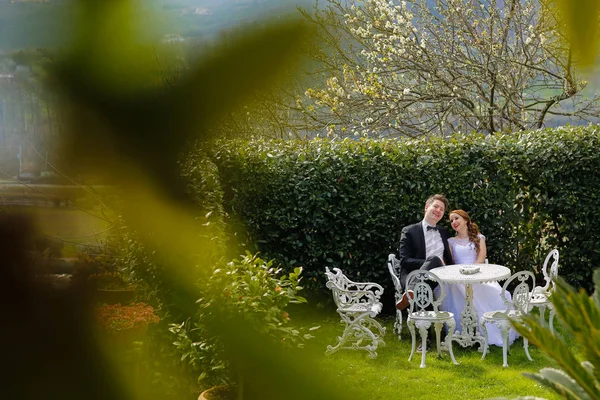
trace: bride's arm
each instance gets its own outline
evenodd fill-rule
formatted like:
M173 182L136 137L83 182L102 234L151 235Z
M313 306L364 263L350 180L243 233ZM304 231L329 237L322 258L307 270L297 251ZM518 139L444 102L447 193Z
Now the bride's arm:
M479 251L477 257L476 263L485 263L485 260L487 256L487 250L486 246L485 237L484 238L483 236L479 238Z

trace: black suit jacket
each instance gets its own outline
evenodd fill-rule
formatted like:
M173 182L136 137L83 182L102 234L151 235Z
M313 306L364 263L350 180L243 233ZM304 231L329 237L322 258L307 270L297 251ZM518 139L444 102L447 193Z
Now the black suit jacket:
M401 268L400 275L400 281L404 289L406 282L406 278L411 271L421 268L426 259L426 248L422 220L418 223L406 226L402 229L399 250L399 259ZM443 242L444 248L444 253L443 257L446 265L452 265L453 261L448 242L449 235L446 229L438 225L437 227Z

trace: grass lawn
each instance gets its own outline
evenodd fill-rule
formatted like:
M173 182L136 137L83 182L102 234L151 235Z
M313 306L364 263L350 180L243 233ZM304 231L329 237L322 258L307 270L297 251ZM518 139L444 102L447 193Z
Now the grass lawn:
M313 332L316 336L309 345L314 350L322 350L323 354L317 367L323 375L328 375L331 383L341 390L350 390L365 399L388 399L409 398L450 400L455 399L482 399L498 397L534 396L549 399L560 399L557 395L521 374L525 372L535 372L544 367L556 367L556 363L536 348L530 345L530 354L534 361L529 361L524 352L522 339L518 339L511 347L508 359L509 368L502 368L502 347L491 346L485 359L481 361L481 354L477 350L478 345L465 349L455 343L453 347L456 359L460 365L453 365L448 353L444 353L442 358L438 360L434 345L427 353L427 368L419 369L421 353L416 353L411 362L408 361L411 345L410 333L404 324L401 342L393 332L393 319L389 317L377 318L387 329L385 337L386 347L379 347L377 359L370 359L365 351L341 350L329 356L324 355L327 344L337 344L337 336L343 332L343 325L335 312L331 315L314 318L308 326L320 325L319 329ZM559 323L555 322L555 327L560 331Z

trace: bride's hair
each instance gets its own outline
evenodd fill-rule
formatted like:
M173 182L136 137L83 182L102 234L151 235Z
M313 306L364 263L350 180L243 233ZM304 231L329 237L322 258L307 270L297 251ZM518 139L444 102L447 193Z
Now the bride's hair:
M479 253L480 247L480 240L479 236L480 232L477 224L472 221L468 213L463 210L459 209L457 210L453 210L448 214L456 214L463 218L466 222L467 229L467 233L470 241L474 243L477 255Z

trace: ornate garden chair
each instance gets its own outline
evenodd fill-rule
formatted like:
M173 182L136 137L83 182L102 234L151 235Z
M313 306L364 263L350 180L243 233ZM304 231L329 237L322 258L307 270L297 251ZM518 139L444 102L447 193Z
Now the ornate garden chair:
M435 301L431 283L441 283L435 274L425 270L415 270L408 275L406 283L407 287L411 287L414 292L414 298L408 296L409 302L409 310L407 320L407 325L410 331L412 339L412 346L410 355L407 361L411 361L416 349L416 334L415 327L420 331L422 352L420 368L426 368L427 337L429 328L433 323L436 334L437 355L441 357L441 331L443 324L446 324L448 332L445 342L447 343L448 349L451 359L454 364L458 364L454 356L452 346L452 335L455 330L455 321L453 313L439 310L439 306L445 296L445 291L442 284L440 287L440 295ZM432 305L433 311L425 310Z
M326 286L332 291L337 310L345 326L342 336L338 338L338 343L334 346L328 345L326 354L331 354L341 349L367 350L371 358L377 358L376 350L378 345L386 346L382 338L386 330L373 318L383 310L380 298L383 293L383 288L375 283L358 283L350 280L337 268L333 268L333 273L326 266L326 275L328 279Z
M508 341L509 331L512 325L509 318L518 319L529 312L531 296L530 288L535 287L535 278L532 272L526 271L522 271L514 274L505 282L502 288L501 297L506 306L506 310L490 311L485 313L480 319L480 325L487 344L487 328L485 324L493 323L500 329L503 340L503 367L508 367L507 356L509 345ZM531 362L532 360L528 350L528 342L527 338L523 337L523 345L527 357ZM512 293L512 301L507 296L509 286L517 284ZM486 356L488 348L486 344L483 350L482 360Z
M400 263L394 254L389 254L387 264L394 286L395 290L395 305L402 299L402 288L399 277L400 275ZM398 335L398 339L401 340L401 333L403 321L402 314L401 310L396 309L396 320L394 324L394 332Z
M558 275L558 268L559 254L558 250L555 249L550 251L545 260L543 266L542 271L545 282L545 286L537 286L533 289L530 304L531 309L538 306L541 320L545 322L545 311L547 307L549 310L549 326L553 335L554 333L553 321L555 314L554 308L550 300L550 297L555 289L554 281ZM548 268L549 259L553 259L552 264Z

